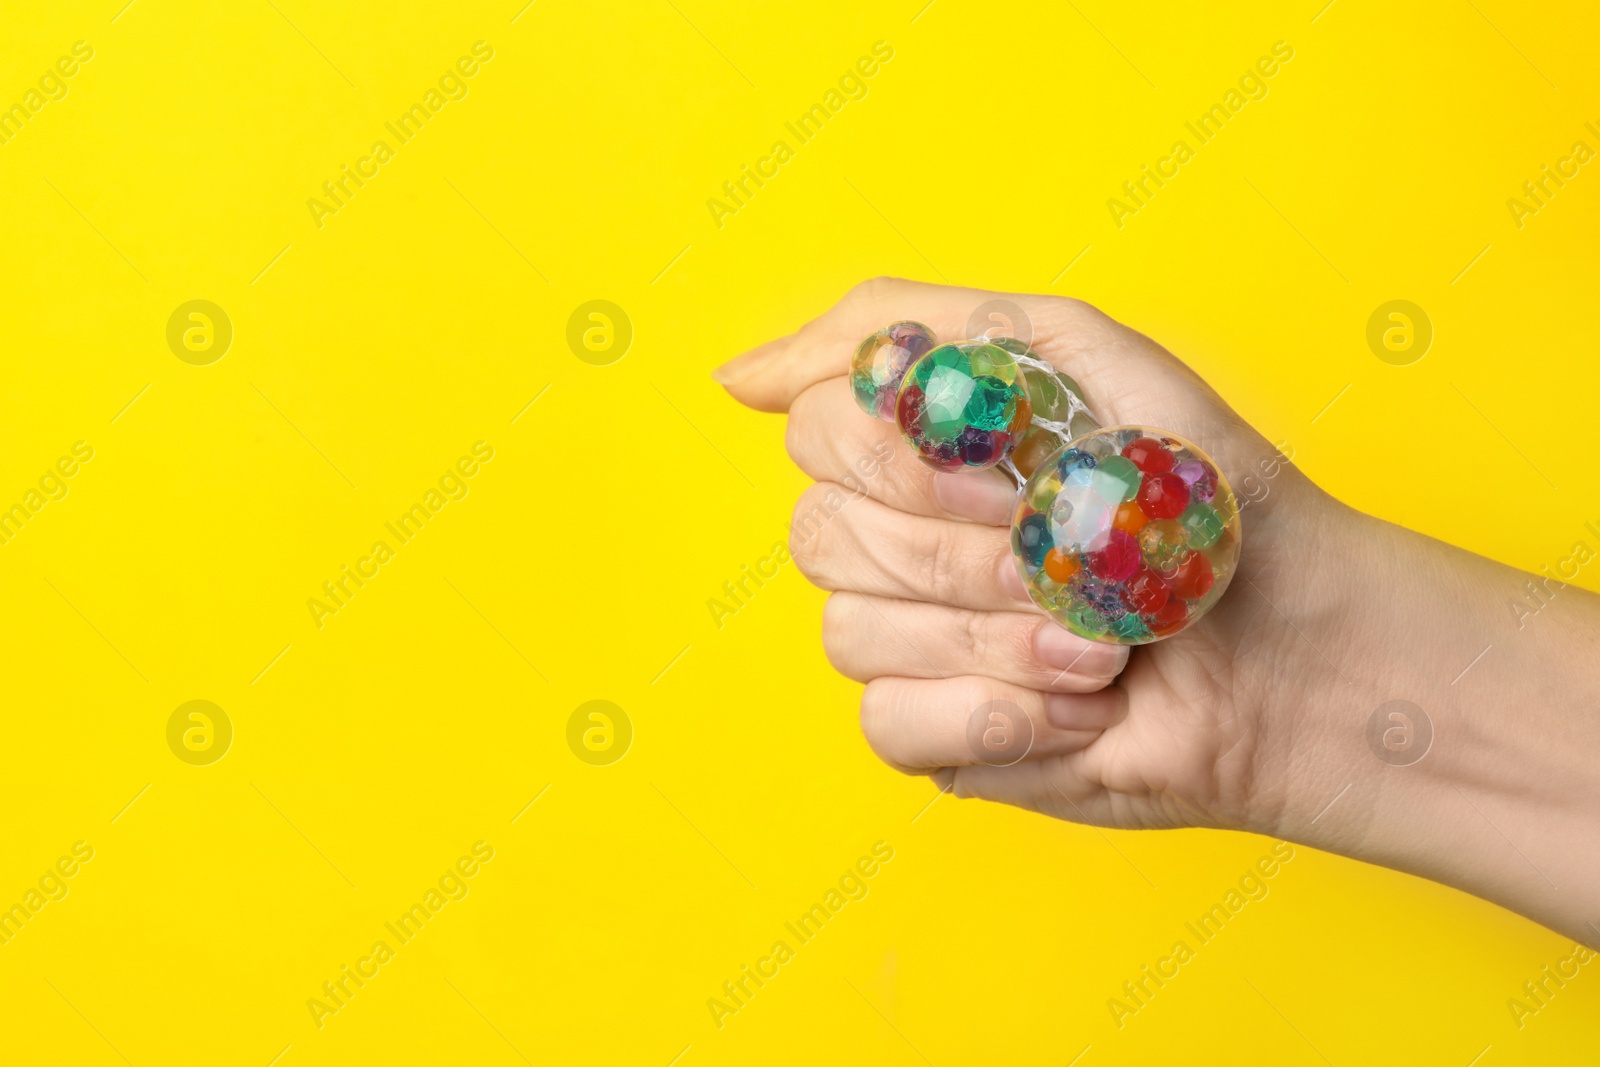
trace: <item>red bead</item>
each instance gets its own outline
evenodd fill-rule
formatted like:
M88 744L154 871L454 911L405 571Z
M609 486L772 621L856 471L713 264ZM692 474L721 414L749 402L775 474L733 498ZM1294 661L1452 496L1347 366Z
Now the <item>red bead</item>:
M1166 636L1179 630L1187 623L1189 615L1188 607L1184 600L1173 596L1160 609L1146 617L1147 623L1153 632L1161 636Z
M1190 552L1179 565L1170 582L1172 590L1180 597L1186 600L1198 600L1210 591L1214 583L1214 575L1210 563L1202 553Z
M1178 475L1170 473L1153 473L1145 477L1137 495L1137 504L1149 519L1174 519L1186 509L1190 501L1190 491L1188 486Z
M1122 451L1122 455L1130 460L1143 472L1147 474L1167 472L1173 470L1174 460L1173 454L1163 446L1160 441L1149 437L1140 437L1130 442Z
M1148 568L1143 568L1128 581L1122 591L1122 599L1130 609L1142 615L1149 615L1161 611L1171 598L1170 590L1165 582L1156 574Z
M1089 554L1088 561L1090 570L1096 577L1109 582L1122 582L1133 576L1140 569L1142 558L1138 544L1134 538L1122 530L1111 529L1105 546Z

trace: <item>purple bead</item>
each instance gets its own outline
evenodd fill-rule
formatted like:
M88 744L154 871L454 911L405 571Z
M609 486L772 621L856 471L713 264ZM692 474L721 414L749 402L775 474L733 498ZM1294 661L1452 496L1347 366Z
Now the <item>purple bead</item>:
M1190 489L1192 498L1209 504L1214 497L1217 484L1217 476L1215 470L1207 463L1197 460L1186 460L1177 464L1173 471Z
M980 466L987 465L993 456L995 449L995 437L992 433L972 427L967 427L960 436L958 445L963 462L970 466Z

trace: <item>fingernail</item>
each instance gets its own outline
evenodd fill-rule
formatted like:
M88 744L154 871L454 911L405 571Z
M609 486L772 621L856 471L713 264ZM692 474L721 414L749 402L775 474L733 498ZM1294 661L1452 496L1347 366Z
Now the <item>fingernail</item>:
M1119 687L1112 687L1095 693L1083 694L1050 694L1045 697L1045 718L1050 725L1061 730L1102 730L1112 725L1120 719L1125 709L1125 694Z
M1009 550L1000 561L1001 572L1000 579L1001 585L1005 592L1021 605L1033 608L1033 602L1017 570L1016 563Z
M1041 663L1049 667L1087 677L1108 678L1115 676L1125 664L1128 656L1128 647L1089 641L1072 634L1051 621L1044 621L1036 632L1034 640L1034 650Z
M770 341L715 368L711 373L714 380L723 385L730 385L749 378L756 374L787 346L791 336Z
M991 525L1007 525L1016 502L1017 491L1014 485L985 473L935 474L932 493L936 503L948 513Z

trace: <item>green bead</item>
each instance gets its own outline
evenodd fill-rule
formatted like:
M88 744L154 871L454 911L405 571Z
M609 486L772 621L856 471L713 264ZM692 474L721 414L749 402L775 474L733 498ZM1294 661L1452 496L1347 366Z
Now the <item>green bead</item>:
M1080 636L1092 639L1098 638L1108 630L1108 621L1102 614L1082 601L1077 601L1068 608L1064 621L1068 629Z
M993 344L980 344L974 346L966 353L971 374L975 377L1015 377L1017 363L1005 350Z
M1217 542L1223 531L1225 524L1215 509L1206 503L1194 502L1180 516L1179 523L1183 530L1185 539L1189 547L1197 550L1209 548Z
M1055 499L1061 488L1061 481L1057 478L1048 476L1037 481L1032 487L1032 494L1028 501L1029 505L1038 511L1048 513L1054 504Z
M1012 388L994 377L986 375L973 379L973 389L966 405L966 421L976 429L992 431L1007 428L1015 414L1015 401Z
M1142 480L1142 472L1128 459L1120 455L1106 457L1094 472L1095 492L1115 506L1132 498L1138 490Z
M1111 622L1110 631L1124 640L1137 642L1149 637L1151 632L1148 626L1138 614L1131 612Z
M936 438L954 438L967 424L966 411L977 384L964 367L941 365L930 366L923 386L926 398L923 419L924 431Z

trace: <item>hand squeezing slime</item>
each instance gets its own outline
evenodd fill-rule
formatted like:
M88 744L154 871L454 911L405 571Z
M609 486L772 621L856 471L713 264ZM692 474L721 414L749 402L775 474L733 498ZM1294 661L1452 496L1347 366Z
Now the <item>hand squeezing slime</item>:
M1193 624L1219 600L1237 566L1241 535L1238 504L1217 466L1194 444L1162 430L1134 425L1100 429L1089 414L1077 384L1038 358L1026 344L1008 337L937 344L931 330L919 323L900 321L863 340L851 364L851 381L858 403L870 414L894 422L922 461L942 472L1003 466L1021 483L1011 531L1012 551L1029 596L1063 626L1081 637L1108 643L1145 644L1171 636Z

